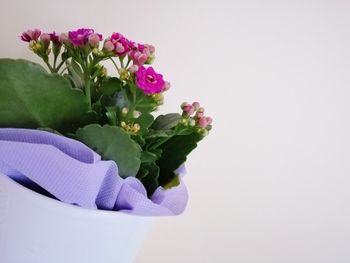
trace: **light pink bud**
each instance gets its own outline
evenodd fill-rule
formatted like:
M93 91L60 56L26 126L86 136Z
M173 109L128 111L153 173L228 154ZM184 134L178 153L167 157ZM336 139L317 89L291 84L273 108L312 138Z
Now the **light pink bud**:
M204 117L202 117L198 119L198 126L201 128L206 128L208 124L207 119Z
M211 117L206 117L206 118L208 125L211 125L213 121Z
M51 38L49 34L45 33L43 33L42 35L41 33L40 39L44 44L48 45L50 42Z
M204 113L202 112L197 112L196 114L196 118L199 118L197 119L204 117Z
M183 102L181 105L181 109L184 109L185 106L190 105L186 102Z
M99 45L100 39L101 39L99 34L92 34L88 37L88 41L90 45L90 46L94 47L98 47Z
M69 39L67 34L65 33L61 33L59 37L59 42L62 43L66 44L69 43Z
M118 42L116 45L116 52L119 53L123 53L125 50L124 46L120 43Z
M114 50L115 47L114 44L110 41L109 40L104 43L104 48L105 50L110 52Z
M171 85L168 81L165 81L164 87L163 90L166 91L170 89Z
M197 111L197 112L202 113L204 113L205 109L202 107L200 107Z
M155 52L155 47L153 45L145 44L145 46L148 50L150 53L150 54L154 54Z
M197 111L200 107L200 103L198 102L193 102L192 105L195 109Z
M186 114L190 116L194 113L194 109L192 105L189 104L187 105L183 108L183 110Z
M141 112L139 111L134 111L133 114L134 119L135 118L139 118L141 116Z
M132 74L133 73L137 72L139 68L137 64L136 66L135 64L131 66L130 65L129 70Z

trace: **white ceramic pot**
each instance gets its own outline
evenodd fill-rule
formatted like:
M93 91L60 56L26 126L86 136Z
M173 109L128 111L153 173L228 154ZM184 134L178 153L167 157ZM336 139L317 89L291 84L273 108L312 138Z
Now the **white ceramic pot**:
M150 217L133 216L117 212L113 212L97 210L90 210L66 204L39 194L22 186L6 176L0 173L0 263L115 263L122 263L133 262L147 231L154 219Z

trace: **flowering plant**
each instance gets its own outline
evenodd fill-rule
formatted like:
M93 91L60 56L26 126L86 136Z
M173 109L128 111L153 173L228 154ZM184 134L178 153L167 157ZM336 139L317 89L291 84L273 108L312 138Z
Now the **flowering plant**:
M204 116L204 110L198 102L181 104L182 113L172 113L156 117L152 115L163 102L163 93L170 88L170 84L150 66L155 58L155 48L151 45L133 42L119 33L114 33L105 39L92 29L81 29L60 34L52 33L42 33L37 29L25 31L20 38L29 44L29 48L43 60L50 72L37 64L24 60L0 59L0 127L43 129L49 131L79 140L100 154L104 160L112 160L117 163L120 176L124 178L131 176L137 177L144 185L150 197L159 185L168 188L176 185L180 182L175 170L184 163L188 155L207 134L211 128L212 118ZM116 77L108 76L104 61L111 61L116 69Z

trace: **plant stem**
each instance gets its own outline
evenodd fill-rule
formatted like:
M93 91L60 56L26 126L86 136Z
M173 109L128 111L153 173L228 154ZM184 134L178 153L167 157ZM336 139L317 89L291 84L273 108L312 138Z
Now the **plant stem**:
M112 62L116 68L119 73L119 69L115 61L110 57L109 58Z
M91 107L91 87L90 74L87 72L85 72L84 76L85 92L86 98L88 102L89 106L90 109Z
M47 60L44 60L45 63L48 67L51 73L55 73L54 70Z
M53 68L55 72L56 74L57 72L56 65L57 61L57 57L58 56L54 55L54 61Z

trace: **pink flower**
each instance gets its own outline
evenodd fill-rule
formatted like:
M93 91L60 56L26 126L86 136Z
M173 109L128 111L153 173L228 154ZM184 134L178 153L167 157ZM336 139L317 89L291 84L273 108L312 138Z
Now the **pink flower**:
M118 33L113 33L109 40L110 41L113 43L114 47L114 53L119 56L123 56L129 52L130 50L130 41L123 36L122 34Z
M148 62L147 61L151 62L152 58L154 57L154 53L155 49L154 46L145 44L139 44L132 42L130 44L130 49L129 55L133 61L133 63L139 66L141 66Z
M21 38L22 41L29 42L33 40L38 40L41 34L41 31L39 29L35 29L33 30L28 30L22 33Z
M51 38L49 34L45 33L43 33L42 35L41 33L40 40L47 45L49 45L49 44L51 40Z
M94 47L98 47L99 45L99 43L102 39L102 35L94 33L95 34L91 34L88 38L88 43L89 41L90 46Z
M206 128L208 126L208 122L206 117L202 117L198 119L197 122L198 126L201 128Z
M115 48L113 43L109 40L105 42L104 45L104 50L108 51L109 52L113 51L114 49Z
M71 43L76 46L82 46L86 44L88 42L89 36L90 36L96 33L93 31L95 30L91 29L82 28L75 31L72 31L68 32L68 36L70 43ZM101 41L102 39L102 35L100 34L96 34L100 39Z
M50 36L51 41L55 44L61 44L61 42L59 36L54 32L53 32L49 34Z
M146 68L144 67L140 67L136 73L135 72L137 86L146 94L153 94L162 92L164 90L165 82L162 75L155 72L153 68L151 67Z

